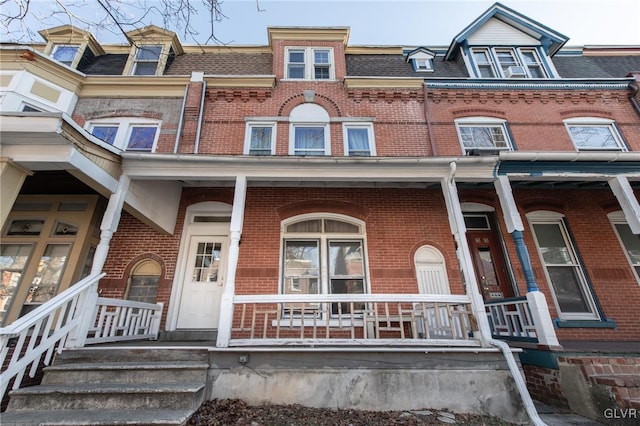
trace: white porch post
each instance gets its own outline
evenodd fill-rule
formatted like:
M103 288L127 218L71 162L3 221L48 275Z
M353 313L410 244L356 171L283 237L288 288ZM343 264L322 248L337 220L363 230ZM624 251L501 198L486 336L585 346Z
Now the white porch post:
M0 226L2 226L5 222L20 191L26 177L32 175L32 172L14 163L9 158L0 157Z
M449 176L442 178L441 183L442 189L446 204L450 227L456 243L456 249L458 258L466 287L467 293L470 297L475 318L478 322L480 336L478 336L483 346L488 346L488 342L491 337L491 333L483 299L479 291L478 285L474 271L473 263L470 251L466 237L466 229L454 177L456 169L456 162L450 163L451 172Z
M229 245L226 278L222 295L216 347L228 347L231 335L231 331L233 318L233 300L235 292L235 279L239 253L239 247L243 225L244 212L246 195L247 181L246 176L237 176L236 181L232 212L230 227L230 241Z
M511 185L507 176L500 176L493 182L496 190L503 213L508 232L512 235L516 248L517 255L523 271L527 285L527 292L526 297L536 330L539 345L550 347L555 347L560 346L549 311L545 296L539 289L535 280L528 250L524 242L523 234L524 226L513 197Z
M101 273L108 254L111 239L118 227L125 198L129 188L130 180L129 176L123 174L120 178L115 192L110 196L107 207L100 226L101 231L100 240L95 252L92 265L91 274L92 275ZM80 347L84 346L87 334L94 318L98 295L97 287L99 283L95 283L79 300L76 315L81 316L80 325L76 331L70 335L66 345L68 347Z
M624 213L625 218L633 233L637 235L640 234L640 205L634 194L627 178L623 176L616 176L616 177L608 181L610 187L617 199Z

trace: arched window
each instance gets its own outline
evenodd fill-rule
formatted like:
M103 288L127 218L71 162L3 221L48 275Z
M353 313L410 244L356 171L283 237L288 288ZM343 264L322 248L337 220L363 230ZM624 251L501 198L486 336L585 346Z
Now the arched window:
M426 245L419 248L414 255L414 259L419 290L420 294L451 294L444 257L438 249L430 245Z
M161 266L154 260L148 259L140 262L133 267L128 282L128 286L125 297L128 300L150 303L155 303L157 295L159 282L161 274Z
M283 294L362 294L368 292L368 279L365 248L366 248L364 225L361 221L341 215L325 214L323 215L303 215L284 221L282 225L282 257L281 290Z
M330 145L329 124L329 115L325 109L319 105L312 103L304 103L294 108L290 114L290 132L289 155L318 156L331 155Z

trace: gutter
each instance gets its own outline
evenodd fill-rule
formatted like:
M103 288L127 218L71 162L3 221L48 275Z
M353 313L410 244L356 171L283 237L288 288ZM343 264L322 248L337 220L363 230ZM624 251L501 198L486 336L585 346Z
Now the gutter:
M539 152L511 151L501 151L499 154L499 161L529 161L533 162L540 161L560 161L564 162L587 161L611 162L622 161L640 161L640 153L636 152L625 152L621 151L611 152Z
M194 148L194 154L198 154L199 148L201 130L202 126L203 116L203 111L205 99L207 84L203 77L202 82L202 90L199 110L198 117L198 122L196 132Z
M184 123L184 116L187 98L189 86L189 84L186 84L184 92L180 115L174 148L174 154L177 154L182 130Z

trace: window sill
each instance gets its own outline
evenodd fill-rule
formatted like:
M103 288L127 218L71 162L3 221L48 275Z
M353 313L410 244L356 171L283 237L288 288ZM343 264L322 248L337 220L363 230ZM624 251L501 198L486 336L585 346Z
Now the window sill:
M596 320L560 320L559 318L555 318L553 321L556 328L606 328L613 329L617 328L617 324L612 319Z

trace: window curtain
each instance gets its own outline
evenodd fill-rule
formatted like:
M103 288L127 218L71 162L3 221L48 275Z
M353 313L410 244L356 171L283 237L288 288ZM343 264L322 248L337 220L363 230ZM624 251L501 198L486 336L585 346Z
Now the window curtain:
M295 127L295 150L297 155L323 155L325 150L324 141L324 127Z
M368 133L367 129L359 128L352 128L348 129L348 133L349 153L352 155L369 155Z

